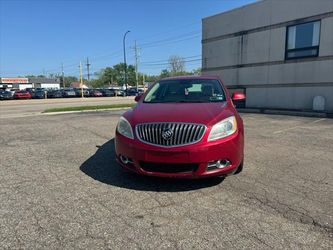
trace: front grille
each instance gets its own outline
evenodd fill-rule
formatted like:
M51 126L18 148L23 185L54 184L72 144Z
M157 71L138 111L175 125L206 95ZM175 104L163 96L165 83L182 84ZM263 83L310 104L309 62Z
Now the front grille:
M193 172L197 170L198 168L198 164L177 164L169 163L171 164L165 163L164 163L144 162L140 162L140 165L143 170L150 172L169 173L184 173Z
M143 142L155 145L170 147L183 145L192 144L201 140L204 134L206 128L203 124L183 123L168 123L148 123L140 124L136 126L136 133L138 138Z

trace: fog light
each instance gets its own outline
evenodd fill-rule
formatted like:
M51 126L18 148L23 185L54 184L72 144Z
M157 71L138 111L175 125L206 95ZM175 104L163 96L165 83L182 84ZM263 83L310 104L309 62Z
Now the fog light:
M126 165L129 164L133 164L133 163L132 159L122 155L120 155L120 157L119 157L121 162Z
M207 170L221 169L226 167L230 165L230 161L226 159L222 159L224 160L220 160L209 162L207 166Z

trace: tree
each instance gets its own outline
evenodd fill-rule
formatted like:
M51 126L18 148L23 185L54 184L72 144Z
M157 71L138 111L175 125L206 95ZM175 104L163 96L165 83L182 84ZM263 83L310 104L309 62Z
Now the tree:
M121 63L117 64L112 67L108 67L103 69L99 72L98 72L94 74L98 77L99 83L102 86L111 84L123 85L124 83L125 66L124 63ZM131 84L135 84L135 67L132 65L127 65L127 83Z
M161 77L158 75L145 75L145 82L155 82L159 80L160 80ZM139 79L142 79L142 74L139 74Z
M74 76L65 76L64 79L65 87L69 87L70 86L72 82L77 82L78 80L78 78ZM62 88L62 85L61 86Z
M198 69L193 69L191 72L191 74L196 75L201 75L201 68L196 68Z
M91 81L90 79L88 83L87 81L87 85L92 87L95 88L101 87L105 86L101 80L99 79L91 79Z
M162 70L160 74L160 78L163 78L171 76L171 74L167 69L163 69L165 70Z
M171 74L172 75L177 75L181 74L185 72L185 62L183 58L176 55L174 55L169 57L169 66Z

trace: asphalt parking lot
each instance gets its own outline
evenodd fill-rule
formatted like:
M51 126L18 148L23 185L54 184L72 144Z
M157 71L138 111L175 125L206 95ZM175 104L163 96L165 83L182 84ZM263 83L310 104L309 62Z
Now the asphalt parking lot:
M333 120L324 118L309 118L255 114L243 114L246 132L245 163L243 172L236 176L203 180L181 180L149 178L123 172L118 168L114 159L113 139L116 123L122 111L103 111L53 115L43 115L20 117L2 117L0 135L1 158L0 177L0 249L154 249L249 249L333 249L333 243L333 162Z

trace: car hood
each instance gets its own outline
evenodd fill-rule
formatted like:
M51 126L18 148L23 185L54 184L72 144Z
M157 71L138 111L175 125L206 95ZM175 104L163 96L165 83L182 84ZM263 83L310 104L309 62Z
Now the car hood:
M154 122L182 122L197 123L204 124L208 126L212 125L223 119L228 117L234 115L234 110L230 103L224 102L200 103L145 103L139 102L133 109L129 111L124 114L125 118L130 121L131 124L134 125L141 123Z

